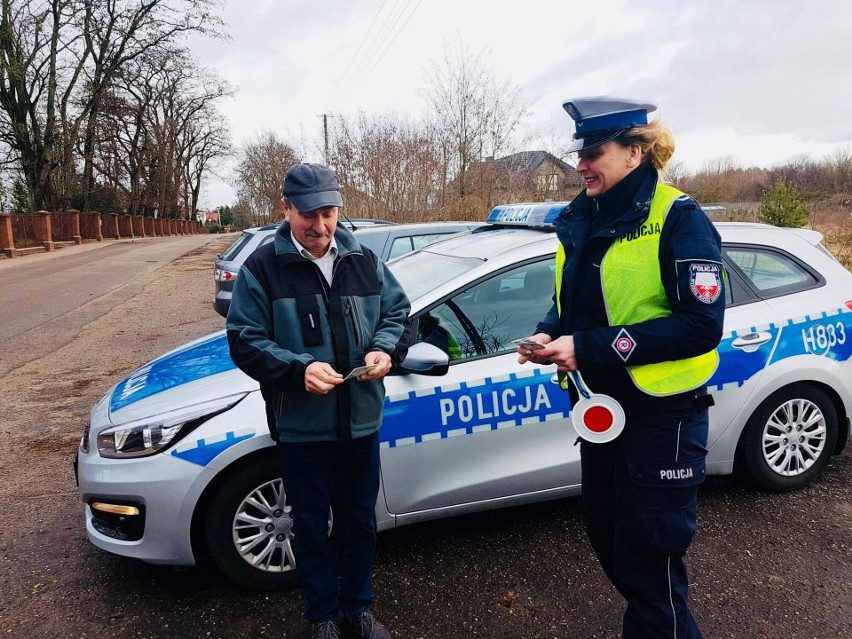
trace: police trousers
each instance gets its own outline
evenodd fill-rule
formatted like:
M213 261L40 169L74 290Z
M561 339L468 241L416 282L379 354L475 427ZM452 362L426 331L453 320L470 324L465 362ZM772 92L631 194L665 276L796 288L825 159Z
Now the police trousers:
M337 621L339 609L347 616L354 616L368 609L372 601L372 575L377 536L375 509L380 477L379 431L370 435L350 440L297 443L278 443L285 491L293 510L293 548L301 590L305 598L305 617L309 622ZM331 537L328 530L330 507L333 521Z
M690 407L677 412L629 417L624 431L613 443L595 444L583 441L581 449L583 504L590 542L605 573L627 602L623 623L622 639L698 639L702 637L687 605L688 583L684 558L696 530L698 486L704 480L708 425L707 407Z

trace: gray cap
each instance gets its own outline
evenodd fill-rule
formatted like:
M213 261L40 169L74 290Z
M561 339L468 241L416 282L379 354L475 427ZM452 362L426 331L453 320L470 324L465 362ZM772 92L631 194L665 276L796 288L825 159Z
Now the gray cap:
M307 213L317 209L331 206L342 207L343 203L339 185L332 171L323 165L307 163L293 165L288 171L282 186L282 195L290 200L299 212Z

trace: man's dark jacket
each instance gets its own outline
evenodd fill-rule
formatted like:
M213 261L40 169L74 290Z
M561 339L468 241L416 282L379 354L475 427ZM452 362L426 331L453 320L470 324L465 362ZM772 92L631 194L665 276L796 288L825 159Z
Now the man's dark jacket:
M382 380L360 382L354 379L346 381L325 395L305 391L305 368L314 361L324 361L344 376L363 363L367 352L379 350L390 354L396 364L404 357L410 335L407 321L410 305L402 288L386 266L368 249L360 245L353 234L339 224L334 235L338 250L330 287L317 264L299 253L292 240L289 224L282 222L272 242L256 250L245 262L236 281L226 325L231 357L240 369L260 382L270 422L274 424L273 437L284 442L324 441L362 437L374 433L381 425L385 390Z

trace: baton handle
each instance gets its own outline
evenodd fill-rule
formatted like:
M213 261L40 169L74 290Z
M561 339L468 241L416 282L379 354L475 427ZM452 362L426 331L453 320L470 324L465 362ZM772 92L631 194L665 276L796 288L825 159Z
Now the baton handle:
M586 385L579 370L575 370L570 372L570 376L572 381L577 389L578 393L585 399L589 399L591 395L591 392Z

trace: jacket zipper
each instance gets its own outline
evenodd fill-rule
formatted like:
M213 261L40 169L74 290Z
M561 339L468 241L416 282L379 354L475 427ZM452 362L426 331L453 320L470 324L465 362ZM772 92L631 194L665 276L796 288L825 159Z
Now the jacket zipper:
M356 347L359 348L363 348L363 338L360 317L355 297L349 296L345 314L351 315L351 320L353 324L353 329L355 337Z

